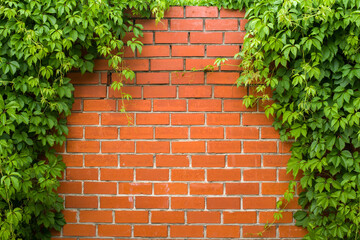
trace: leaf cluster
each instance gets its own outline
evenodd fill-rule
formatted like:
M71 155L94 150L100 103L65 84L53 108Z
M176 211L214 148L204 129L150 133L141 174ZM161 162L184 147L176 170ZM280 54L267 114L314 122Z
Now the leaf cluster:
M288 164L288 172L292 172L294 176L302 175L300 185L303 191L300 195L299 202L303 209L295 214L296 224L307 229L309 233L304 239L357 239L359 231L360 217L360 157L359 153L360 143L360 127L359 123L360 111L360 41L360 2L355 0L314 0L310 1L292 0L256 0L247 11L247 16L250 20L247 29L247 35L241 55L243 60L241 65L244 69L237 81L238 85L254 85L258 94L248 96L245 102L247 107L270 98L264 92L266 87L272 87L275 102L266 108L266 114L275 116L274 126L280 131L282 141L294 140L291 159Z

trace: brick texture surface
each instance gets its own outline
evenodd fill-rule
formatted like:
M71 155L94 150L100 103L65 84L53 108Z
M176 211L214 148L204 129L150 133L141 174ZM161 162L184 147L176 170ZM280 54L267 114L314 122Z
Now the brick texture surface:
M286 164L290 154L290 145L281 143L277 132L271 127L272 121L266 118L262 107L247 109L242 105L242 99L250 90L243 87L237 88L234 84L239 74L236 68L222 66L215 72L182 72L193 67L200 67L212 63L216 57L228 57L239 51L245 34L244 11L219 10L215 7L172 7L165 15L165 19L156 25L153 19L139 19L133 20L144 25L144 48L142 54L127 54L126 63L135 70L136 76L134 82L128 84L123 91L132 94L135 99L122 101L119 93L111 90L106 81L108 66L103 60L96 61L95 72L82 75L76 72L69 74L75 87L75 102L72 115L67 119L70 131L66 145L57 149L63 155L67 168L58 191L64 199L65 215L68 224L52 239L162 239L193 239L256 238L256 233L262 231L267 221L271 222L276 203L282 196L290 178L286 173ZM298 207L295 202L288 205L283 218L262 237L269 239L299 239L306 233L302 229L294 226L293 213ZM123 105L127 110L127 114L119 112Z

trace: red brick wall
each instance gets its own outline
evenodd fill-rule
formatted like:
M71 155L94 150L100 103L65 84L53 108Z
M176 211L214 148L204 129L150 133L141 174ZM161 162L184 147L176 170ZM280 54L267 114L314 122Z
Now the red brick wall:
M85 237L92 239L104 237L129 238L239 238L256 237L257 232L262 231L266 222L271 222L276 203L287 187L286 163L289 156L289 144L283 144L278 139L278 133L271 127L272 121L266 118L261 107L246 110L241 99L252 89L238 88L233 84L239 74L237 67L223 66L216 72L195 72L182 74L184 70L203 67L214 62L217 57L231 57L238 52L244 38L244 12L239 12L202 7L172 7L161 24L155 25L153 20L135 20L144 25L143 51L141 55L126 51L127 63L136 73L135 81L122 89L134 98L125 104L134 124L129 126L126 116L119 112L122 105L119 92L114 92L107 84L107 62L102 60L96 61L95 73L82 75L78 73L70 74L76 89L73 113L68 122L70 131L63 155L67 168L59 192L65 199L65 216L68 223L55 239L75 239ZM297 206L295 202L290 204L279 224L264 233L266 238L300 238L304 233L302 229L294 227L292 215ZM230 64L240 63L232 60Z

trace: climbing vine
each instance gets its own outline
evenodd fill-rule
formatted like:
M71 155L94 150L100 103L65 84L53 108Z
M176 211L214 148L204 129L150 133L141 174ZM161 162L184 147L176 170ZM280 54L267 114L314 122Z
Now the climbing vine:
M136 39L142 35L141 25L135 24L130 18L130 8L134 14L149 17L152 13L159 19L168 5L166 1L135 0L131 1L114 0L110 1L100 0L63 0L59 1L43 0L0 0L0 145L0 239L51 239L50 229L60 230L65 223L62 213L63 201L55 191L59 186L59 180L65 167L60 156L55 154L54 146L63 144L67 135L66 118L69 114L73 101L73 87L66 75L71 69L79 69L82 73L93 70L94 58L107 58L110 66L124 78L132 79L134 75L130 69L121 68L123 50L125 46L141 51L142 44ZM130 31L134 37L126 42L122 40ZM122 81L112 83L114 88L122 87Z
M302 190L298 201L303 209L295 213L296 224L309 230L304 239L357 239L359 234L360 214L360 157L359 153L360 141L360 80L360 46L359 42L360 28L360 2L355 0L316 0L310 1L288 0L255 0L247 10L247 17L250 21L247 28L247 35L242 51L238 56L243 59L241 66L244 70L237 81L238 85L255 85L257 94L247 96L244 102L247 107L270 98L264 91L269 87L273 90L273 103L265 108L267 116L273 115L275 119L274 125L279 131L283 141L294 140L291 157L288 163L288 169L294 176L301 175L300 186ZM289 201L294 195L294 182L291 183L286 197ZM284 203L280 201L278 208Z

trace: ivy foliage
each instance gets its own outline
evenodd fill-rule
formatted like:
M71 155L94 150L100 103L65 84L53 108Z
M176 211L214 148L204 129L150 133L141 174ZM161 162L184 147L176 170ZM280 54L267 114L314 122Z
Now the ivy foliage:
M132 78L134 74L129 69L121 68L123 49L125 45L141 51L141 44L136 38L142 35L141 25L135 25L128 14L130 8L137 14L148 17L153 13L159 20L168 4L164 1L136 0L129 1L115 0L62 0L58 1L44 0L0 0L0 197L0 239L50 239L50 229L60 230L65 223L62 213L63 201L55 191L59 186L59 180L65 167L60 156L56 155L53 147L64 143L68 130L66 126L66 118L69 114L73 101L73 87L66 75L71 69L78 69L82 72L93 71L95 58L107 58L110 66L125 78ZM133 33L134 38L124 43L122 39L129 32ZM116 86L122 86L119 81Z
M303 190L300 194L299 203L303 209L295 214L296 224L309 230L304 239L357 239L359 234L360 214L360 124L360 40L360 0L314 0L310 1L294 0L255 0L251 7L247 9L247 16L250 20L247 29L247 35L241 55L243 60L241 66L245 69L237 81L238 85L256 85L257 94L250 95L244 100L247 106L253 105L260 99L265 100L270 98L264 93L267 87L272 87L274 103L266 108L266 114L275 116L274 126L279 129L282 141L294 140L291 158L288 163L288 172L292 172L294 176L302 174L300 185Z

